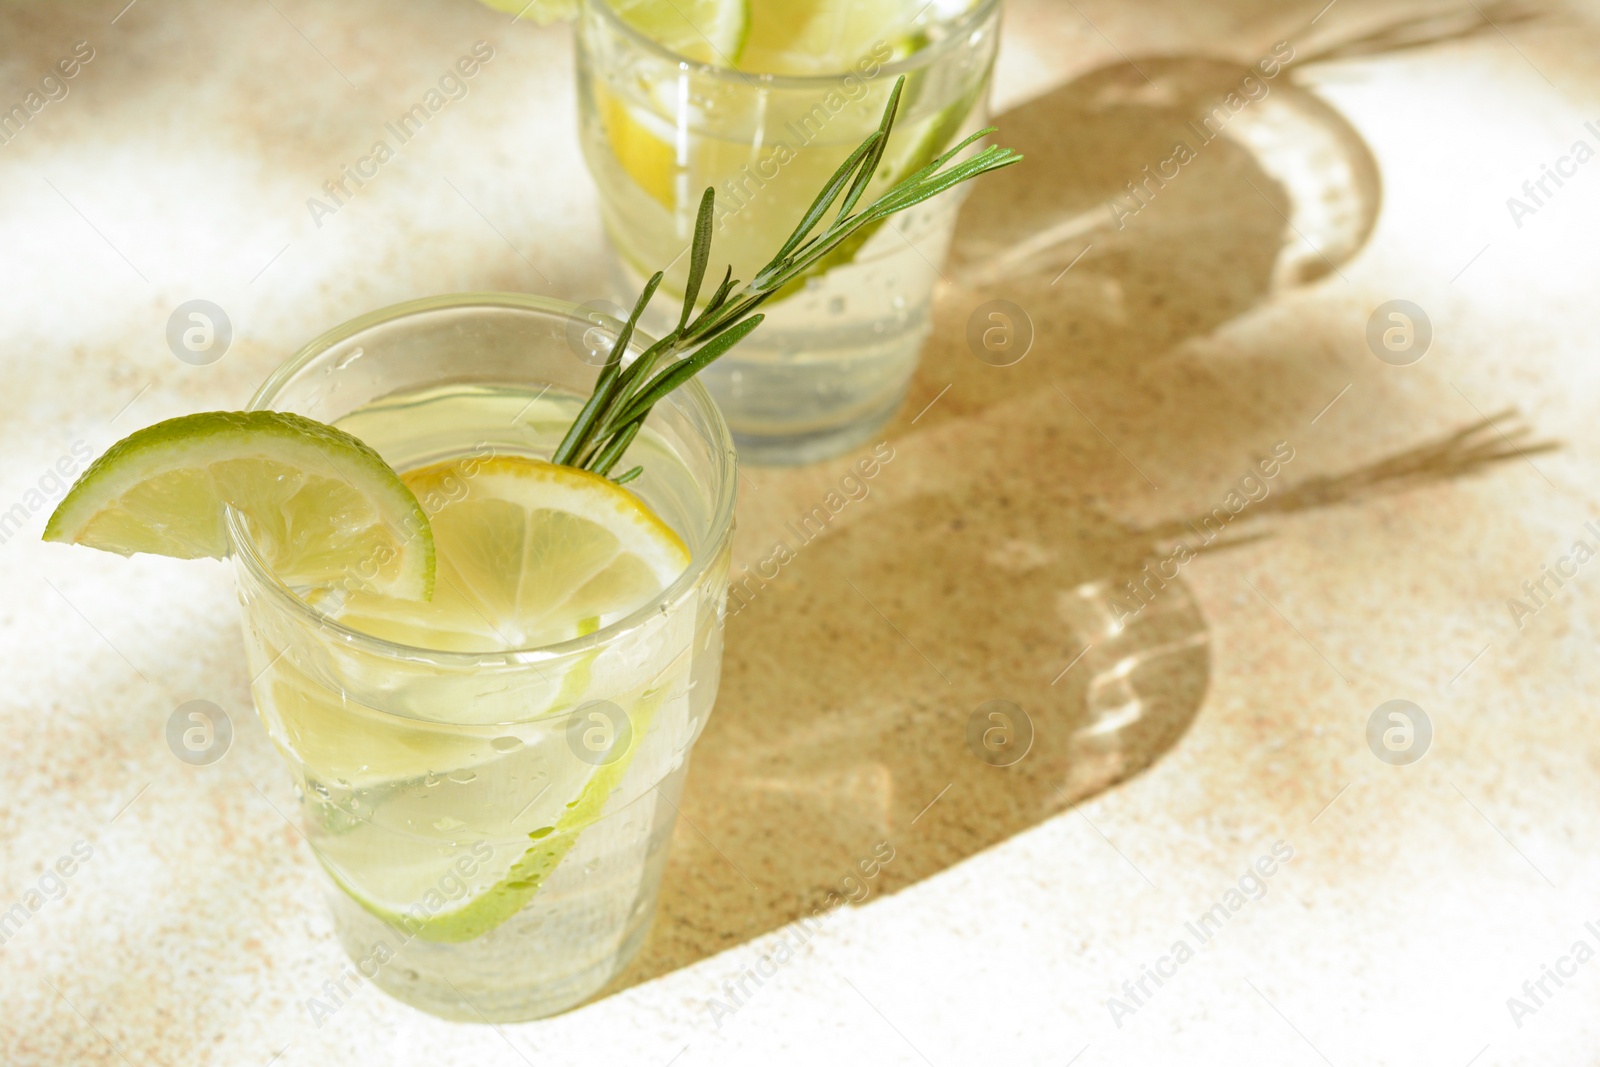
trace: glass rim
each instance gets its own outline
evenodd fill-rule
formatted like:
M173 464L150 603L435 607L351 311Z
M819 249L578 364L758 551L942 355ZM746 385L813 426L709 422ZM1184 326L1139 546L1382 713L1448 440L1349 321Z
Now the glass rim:
M664 398L692 421L701 418L710 432L715 476L719 481L708 524L712 549L692 557L689 566L665 589L635 611L584 636L538 646L489 652L461 652L401 644L349 627L295 594L263 559L249 535L241 513L229 506L225 522L236 560L293 615L346 645L387 658L430 663L444 667L512 667L554 660L593 651L638 628L690 596L720 551L717 547L731 535L737 491L736 457L731 433L707 389L693 377ZM271 410L273 401L292 378L327 350L372 328L439 310L477 308L529 312L593 324L582 316L586 306L522 293L483 291L435 295L411 300L376 309L329 329L308 342L275 369L250 398L246 410ZM656 340L636 329L628 348L637 355Z
M607 0L583 0L584 8L597 9L614 30L644 50L676 64L684 71L690 71L719 80L744 82L756 91L776 89L813 89L836 86L849 77L861 77L859 72L852 70L821 74L783 74L742 71L689 58L663 45L627 24L616 12ZM966 37L1000 7L1001 0L979 0L948 36L901 59L881 65L878 72L869 80L894 77L927 68L964 42Z

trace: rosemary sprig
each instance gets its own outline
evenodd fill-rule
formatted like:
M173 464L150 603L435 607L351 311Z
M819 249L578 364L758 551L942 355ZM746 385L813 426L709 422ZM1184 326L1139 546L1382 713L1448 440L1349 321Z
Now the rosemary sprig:
M699 205L681 314L677 327L646 349L625 369L621 363L638 322L665 276L659 271L649 279L618 336L593 391L553 455L551 461L607 476L637 435L655 403L748 336L765 318L755 310L860 230L978 176L1019 162L1023 157L1009 149L991 145L961 163L949 164L971 144L996 130L992 127L977 132L895 185L864 208L856 210L880 164L891 133L905 79L901 75L893 87L880 125L844 162L824 186L785 243L755 277L736 292L731 266L704 306L695 312L710 256L714 214L714 190L707 187ZM614 479L619 484L635 479L643 470L636 466ZM838 209L829 223L823 219L838 201Z

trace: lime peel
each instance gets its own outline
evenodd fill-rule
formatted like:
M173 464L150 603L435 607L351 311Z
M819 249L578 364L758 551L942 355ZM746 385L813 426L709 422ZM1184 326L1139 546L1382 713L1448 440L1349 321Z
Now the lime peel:
M433 943L459 943L473 940L493 930L521 911L530 901L576 843L579 833L599 820L612 793L620 783L641 745L651 721L666 695L662 689L645 692L629 715L631 730L630 748L612 761L597 768L554 824L528 833L533 844L519 857L501 880L455 910L439 914L428 914L425 902L418 902L403 912L372 902L355 889L335 866L318 855L329 875L352 899L376 918L414 938Z
M345 431L290 412L251 411L192 413L146 427L117 442L84 471L49 518L43 537L47 541L79 544L127 556L141 552L186 559L226 557L230 553L226 508L242 512L258 549L278 577L291 586L369 589L412 601L431 597L435 565L431 524L414 495L374 449Z
M676 54L701 63L724 67L737 67L744 53L751 26L751 6L748 0L606 0L621 19L634 29Z
M485 5L495 10L533 21L541 25L548 25L555 22L575 20L578 16L581 0L481 0Z

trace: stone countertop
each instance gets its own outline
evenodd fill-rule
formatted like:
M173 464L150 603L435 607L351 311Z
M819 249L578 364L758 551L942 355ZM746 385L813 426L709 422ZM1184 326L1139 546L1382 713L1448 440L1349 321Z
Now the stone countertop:
M433 292L509 288L579 300L608 295L591 185L576 148L569 31L513 24L467 0L376 2L0 1L0 108L39 92L28 127L0 147L0 512L26 520L0 544L5 800L0 805L0 912L25 905L0 950L0 1061L7 1064L984 1063L1580 1064L1600 1049L1600 860L1595 857L1600 745L1587 695L1600 691L1590 556L1600 545L1600 366L1594 359L1600 124L1592 11L1534 17L1485 2L1428 22L1414 4L1011 0L993 101L1007 140L1032 157L968 199L922 367L869 488L729 623L724 690L697 754L655 930L643 955L606 995L557 1019L495 1028L437 1022L364 987L320 1021L307 1008L345 966L321 901L312 857L288 822L290 787L250 707L230 579L223 565L113 559L37 541L64 472L129 430L184 411L240 406L270 369L316 332L375 307ZM334 215L313 220L305 204L480 40L493 52L457 99ZM808 469L745 471L737 554L749 566L849 474L868 449ZM197 698L228 710L235 738L215 765L181 764L163 740L174 707ZM233 339L218 363L180 363L164 340L172 309L200 297L227 311ZM965 339L1001 299L1033 343L1010 367L981 362ZM801 946L792 922L826 901L879 840L895 859ZM980 762L966 737L1001 700L1031 744L1009 767ZM38 87L61 60L75 76Z

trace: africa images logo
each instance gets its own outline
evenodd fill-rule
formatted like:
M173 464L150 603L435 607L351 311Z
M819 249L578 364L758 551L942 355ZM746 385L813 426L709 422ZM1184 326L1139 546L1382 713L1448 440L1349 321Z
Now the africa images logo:
M1296 855L1293 847L1280 839L1271 846L1270 853L1258 857L1212 907L1192 921L1185 922L1184 929L1197 945L1205 945L1219 935L1228 922L1251 902L1263 899L1268 892L1268 880ZM1196 950L1185 937L1177 937L1166 953L1156 959L1154 966L1142 964L1140 977L1122 982L1122 997L1113 996L1107 999L1106 1007L1118 1029L1122 1028L1124 1019L1148 1005L1167 979L1174 978L1181 966L1196 957Z
M421 133L431 119L442 111L450 102L464 99L469 93L469 82L495 55L493 47L485 40L472 45L471 54L462 57L438 79L437 88L429 88L418 102L400 114L394 122L385 123L385 131L395 139L392 146L388 136L375 140L367 154L341 167L339 176L322 183L328 200L312 197L306 201L311 218L319 230L322 226L324 217L334 215L377 175L381 167L397 157L398 150Z

